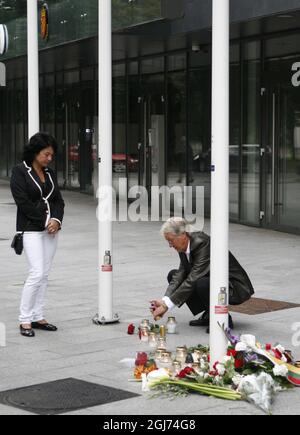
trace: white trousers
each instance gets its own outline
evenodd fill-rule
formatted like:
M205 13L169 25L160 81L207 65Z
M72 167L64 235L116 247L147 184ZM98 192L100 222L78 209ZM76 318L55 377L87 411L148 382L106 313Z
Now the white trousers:
M24 251L26 255L29 266L29 274L23 289L22 299L20 309L20 324L28 324L40 321L44 319L44 304L46 292L48 285L48 279L54 256L56 252L58 240L58 235L49 235L47 231L42 232L28 232L24 234Z

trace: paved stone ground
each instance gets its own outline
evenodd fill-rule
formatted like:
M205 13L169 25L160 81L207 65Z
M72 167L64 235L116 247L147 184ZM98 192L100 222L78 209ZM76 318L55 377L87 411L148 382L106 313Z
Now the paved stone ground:
M0 348L0 391L71 377L140 393L140 385L128 382L132 372L118 364L122 358L135 356L136 351L144 349L136 338L126 335L128 323L138 322L148 314L148 301L152 298L161 296L166 286L166 277L169 270L178 264L176 253L169 249L159 235L160 224L154 223L123 223L114 225L114 290L115 310L121 315L121 324L96 328L91 321L97 309L97 225L93 198L70 192L64 194L67 204L64 228L60 236L60 244L50 281L46 312L48 320L60 326L57 334L38 332L35 339L29 341L18 334L18 310L21 290L26 274L26 257L16 257L9 247L15 228L15 210L7 184L0 183L0 239L8 239L0 242L1 291L0 296L0 321L5 323L7 328L7 348ZM258 297L300 303L300 238L296 236L235 225L231 225L231 249L248 271L254 283ZM100 415L131 414L200 415L213 414L260 414L259 410L247 403L233 403L195 396L192 401L188 398L171 401L165 399L154 400L143 397L75 412L74 414L96 414ZM280 341L285 346L292 349L300 360L300 349L292 346L292 324L300 321L300 308L256 316L234 314L237 332L253 333L264 342ZM177 345L208 344L208 337L203 329L194 329L187 326L191 316L188 310L184 307L174 312L180 325L180 335L169 339L169 349L174 350ZM300 390L278 395L274 408L274 414L300 414ZM0 414L20 415L26 413L10 407L0 406Z

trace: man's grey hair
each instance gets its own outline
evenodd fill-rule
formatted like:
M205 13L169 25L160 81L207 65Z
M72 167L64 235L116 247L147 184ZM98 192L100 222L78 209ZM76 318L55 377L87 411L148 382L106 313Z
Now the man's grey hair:
M171 217L173 218L168 219L166 223L162 226L161 231L160 231L162 236L164 236L167 234L172 234L178 236L190 232L190 226L188 222L188 221L183 218L175 217Z

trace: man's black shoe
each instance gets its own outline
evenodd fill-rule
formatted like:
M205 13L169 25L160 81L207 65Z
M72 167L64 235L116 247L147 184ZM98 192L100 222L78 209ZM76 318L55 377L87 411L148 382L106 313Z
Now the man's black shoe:
M191 321L189 324L191 326L203 326L201 327L209 326L209 314L206 310L204 313L199 319Z
M231 315L229 315L229 329L233 330L234 329L234 325L233 320ZM206 331L207 334L210 334L210 327L208 327Z

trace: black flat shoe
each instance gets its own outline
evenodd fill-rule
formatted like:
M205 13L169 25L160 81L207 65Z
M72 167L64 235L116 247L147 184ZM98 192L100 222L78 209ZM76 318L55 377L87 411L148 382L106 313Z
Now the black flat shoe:
M55 332L57 331L57 327L53 325L49 324L41 324L37 322L32 322L32 327L33 329L37 329L50 332Z
M35 337L35 331L34 333L33 329L26 329L21 326L23 325L20 325L20 334L25 337L31 338Z
M208 312L204 312L204 313L199 319L191 321L189 324L189 325L194 327L196 326L200 326L205 327L209 326L209 316Z
M233 320L231 315L229 315L229 329L233 330L234 329L234 325ZM207 334L210 334L210 327L208 327L206 331Z

